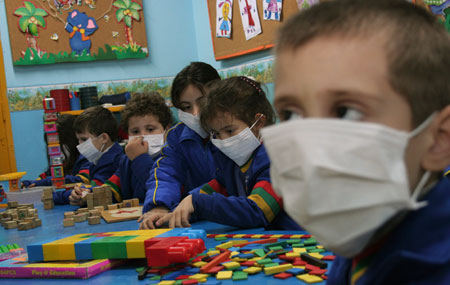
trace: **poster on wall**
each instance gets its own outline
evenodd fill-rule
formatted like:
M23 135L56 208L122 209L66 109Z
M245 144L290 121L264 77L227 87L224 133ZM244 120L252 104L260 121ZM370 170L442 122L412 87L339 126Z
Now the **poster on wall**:
M424 7L432 13L437 17L439 21L445 25L446 30L450 32L450 0L412 0L412 2L420 6Z
M239 0L239 5L242 22L244 32L246 40L249 40L261 33L261 26L259 18L257 5L256 0Z
M282 0L262 0L263 2L263 6L264 14L263 12L264 18L264 20L273 20L280 21L281 17L282 7Z
M143 11L143 0L27 0L25 1L5 1L10 41L14 65L32 65L49 64L65 62L80 62L102 60L111 60L135 58L144 58L148 56L148 49Z
M296 0L299 10L303 10L309 8L311 6L319 3L319 0Z
M233 0L217 0L216 5L216 36L219 37L230 38L231 36L231 31L232 23L231 25L232 18L232 14Z

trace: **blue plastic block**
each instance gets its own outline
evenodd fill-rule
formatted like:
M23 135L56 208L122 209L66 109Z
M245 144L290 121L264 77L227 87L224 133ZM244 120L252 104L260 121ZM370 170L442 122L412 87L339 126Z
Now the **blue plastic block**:
M303 269L297 268L294 268L290 269L284 272L289 273L294 275L294 276L302 274L306 273L305 272L305 270Z
M92 259L93 259L92 251L92 247L91 246L92 242L104 238L102 237L92 237L78 242L74 244L75 248L75 252L76 258L77 260Z
M198 273L200 272L200 268L191 268L184 271L186 272L193 275L194 274Z

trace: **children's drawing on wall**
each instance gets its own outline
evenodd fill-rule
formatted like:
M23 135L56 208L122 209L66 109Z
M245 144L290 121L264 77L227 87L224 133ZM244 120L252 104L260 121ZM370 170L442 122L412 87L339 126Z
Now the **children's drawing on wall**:
M231 37L232 9L233 4L233 0L217 0L216 3L216 35L217 37L221 37L230 38Z
M263 4L264 14L264 20L273 20L280 21L281 17L282 7L282 0L262 0Z
M239 0L239 4L241 17L246 40L248 40L256 36L261 33L261 27L258 13L256 0Z
M301 10L306 9L313 5L317 4L321 1L317 0L297 0L297 4L300 11Z
M450 32L450 0L413 0L413 3L415 3L426 8L427 9L432 13L438 17L439 21L443 23L445 25L446 29L446 30Z
M27 65L50 64L62 62L76 62L133 58L144 58L148 56L148 51L143 10L143 0L30 0L26 1L5 1L9 32L14 65Z

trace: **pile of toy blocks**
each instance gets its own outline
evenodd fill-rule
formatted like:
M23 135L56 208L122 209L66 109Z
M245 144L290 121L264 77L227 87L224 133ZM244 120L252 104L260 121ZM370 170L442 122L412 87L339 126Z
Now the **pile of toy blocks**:
M100 224L101 220L101 212L103 209L103 207L99 207L90 211L88 208L79 208L76 212L70 211L72 212L65 212L64 215L63 223L64 227L67 227L74 226L75 223L79 223L81 222L88 221L89 225L91 225Z
M53 193L53 188L51 187L47 187L43 188L42 200L44 209L47 210L52 209L54 208Z
M86 202L87 208L91 210L98 206L100 206L107 207L107 206L112 204L113 203L111 186L104 185L102 186L92 188L92 192L85 192L86 194L82 195L83 205L84 203L84 199Z
M315 239L309 235L255 235L249 234L229 235L211 234L207 236L221 243L194 258L190 259L188 263L171 265L165 267L157 266L141 268L139 276L143 279L150 277L151 284L219 284L223 280L247 280L252 281L252 276L261 276L253 280L256 282L270 283L270 278L282 279L291 282L296 278L304 283L315 283L324 282L327 278L327 267L336 257L319 245ZM239 238L236 240L227 240L230 238ZM251 241L242 239L254 239Z
M65 183L64 173L63 166L64 157L61 151L61 147L59 143L59 137L57 128L57 124L58 114L56 110L54 98L44 98L43 102L44 112L44 131L46 135L48 153L50 160L50 168L52 179L52 185L56 188L62 188Z
M18 230L26 230L41 226L42 223L38 216L38 210L34 208L34 204L18 204L18 202L10 201L12 202L8 202L8 209L4 212L0 213L1 225L6 229L13 229L18 228Z

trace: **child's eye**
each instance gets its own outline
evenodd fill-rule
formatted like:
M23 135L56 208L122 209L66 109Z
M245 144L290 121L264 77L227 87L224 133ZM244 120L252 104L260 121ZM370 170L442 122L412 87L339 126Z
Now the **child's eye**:
M147 128L147 132L153 132L154 130L154 128Z
M218 135L218 133L214 131L211 131L210 134L212 138L216 139Z
M182 106L181 109L182 111L186 112L190 110L191 110L191 106Z
M363 115L364 114L360 111L354 108L345 106L341 106L336 109L336 116L339 118L346 120L358 121L362 119Z
M286 121L294 119L302 118L302 117L299 113L289 110L282 110L279 112L278 113L281 121Z
M131 134L135 135L139 134L139 131L137 130L133 130L132 129Z

